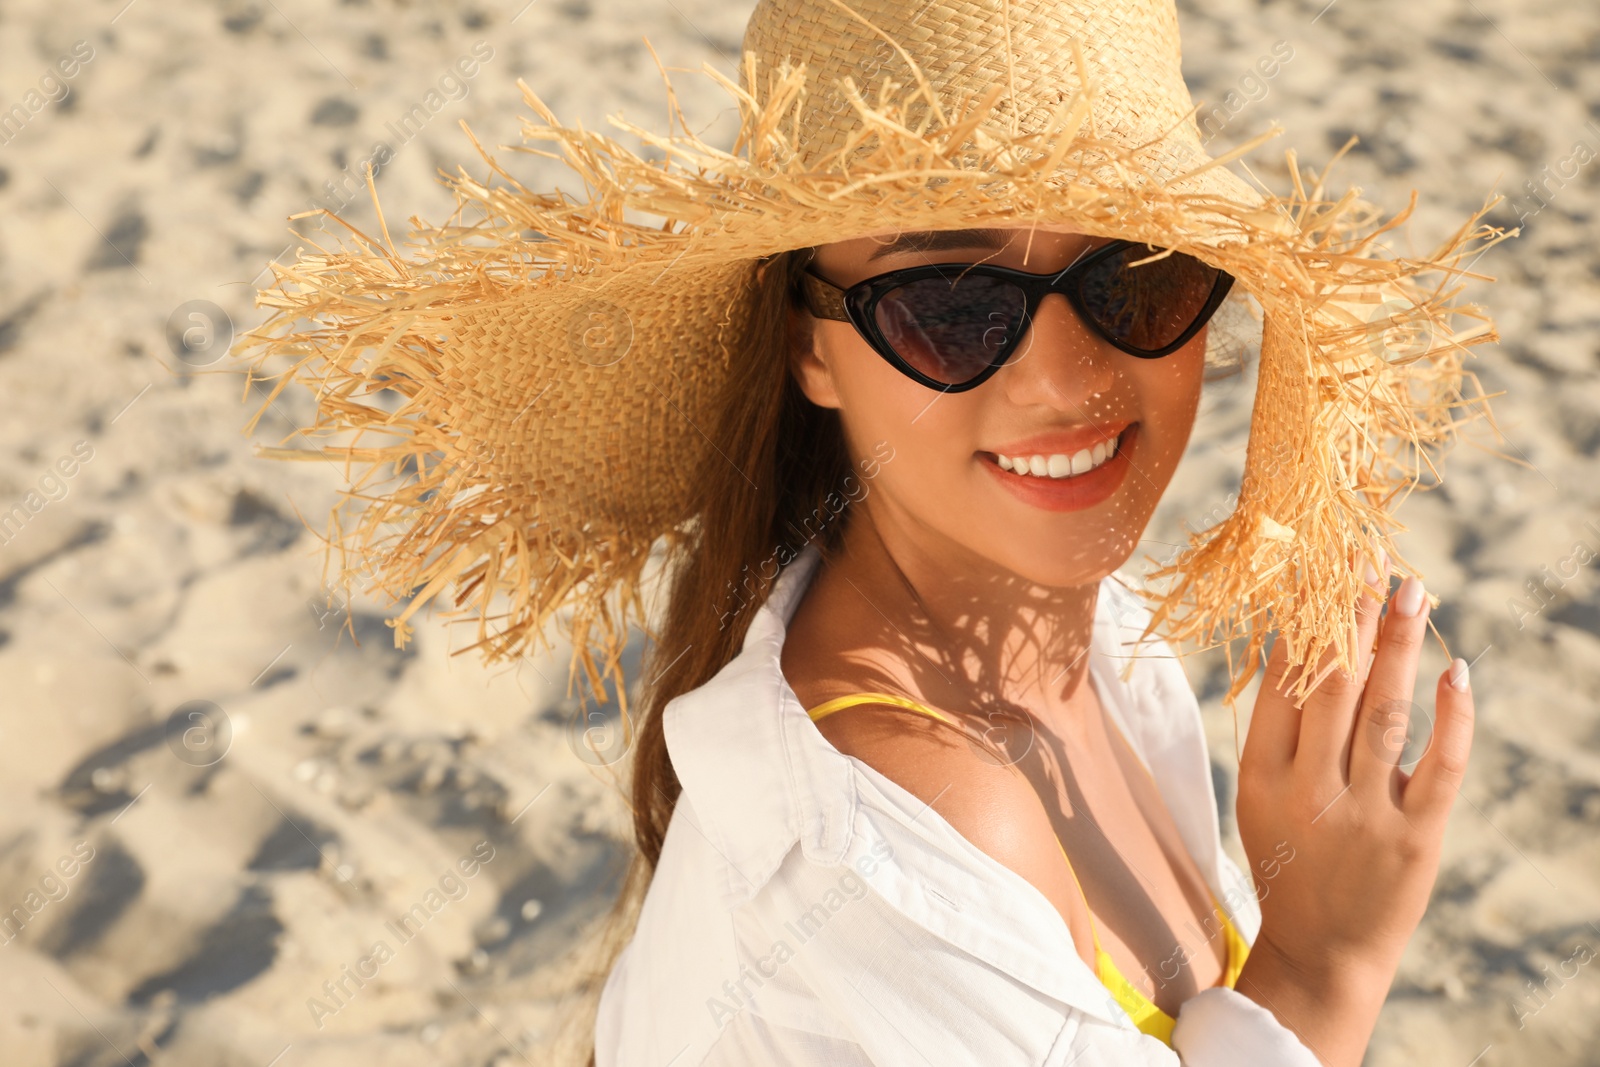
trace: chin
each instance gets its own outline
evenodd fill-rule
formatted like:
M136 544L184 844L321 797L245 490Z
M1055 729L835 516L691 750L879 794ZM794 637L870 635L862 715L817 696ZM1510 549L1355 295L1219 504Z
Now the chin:
M1095 523L1070 524L1055 522L1042 529L1024 530L1015 525L993 531L986 549L973 548L978 554L1027 582L1048 588L1066 589L1096 583L1118 570L1131 558L1138 543L1139 534L1122 527Z

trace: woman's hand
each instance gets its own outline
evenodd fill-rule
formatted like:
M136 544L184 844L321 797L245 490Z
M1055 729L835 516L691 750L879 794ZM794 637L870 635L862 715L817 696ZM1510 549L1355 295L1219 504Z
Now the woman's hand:
M1421 920L1437 876L1442 836L1467 765L1475 715L1464 661L1457 659L1436 683L1436 722L1428 747L1411 775L1399 769L1421 646L1427 631L1428 603L1420 581L1410 577L1396 590L1380 623L1378 599L1364 594L1357 606L1358 676L1332 670L1298 710L1282 691L1293 678L1281 641L1271 655L1240 762L1237 807L1239 831L1261 898L1262 927L1236 988L1276 1012L1326 1064L1359 1064L1404 948Z

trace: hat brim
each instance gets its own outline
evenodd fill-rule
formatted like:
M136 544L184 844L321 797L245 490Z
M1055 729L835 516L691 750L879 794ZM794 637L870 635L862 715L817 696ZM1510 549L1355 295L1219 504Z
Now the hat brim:
M586 202L526 190L473 141L501 183L449 177L459 209L442 227L413 222L414 259L364 234L341 250L299 255L256 299L275 313L240 342L255 375L314 388L319 412L304 436L342 435L345 442L313 451L355 463L348 493L361 518L331 536L347 577L363 573L407 606L396 621L396 643L404 643L411 614L447 589L478 628L475 644L491 660L522 654L564 607L581 667L596 679L591 642L614 671L651 545L687 539L695 469L714 449L715 404L753 309L756 264L783 251L898 230L1034 224L1139 240L1189 253L1231 273L1264 310L1260 376L1243 483L1234 515L1204 532L1163 572L1155 621L1172 638L1246 639L1245 662L1254 659L1269 628L1278 628L1298 663L1332 652L1353 663L1353 630L1341 623L1360 590L1352 560L1385 552L1400 569L1392 509L1481 397L1462 394L1464 348L1497 338L1481 308L1449 304L1463 259L1510 234L1479 223L1490 202L1428 257L1391 258L1382 244L1377 213L1353 195L1324 201L1320 181L1281 197L1256 190L1225 166L1270 133L1217 160L1164 143L1130 150L1090 138L1081 106L1068 99L1046 131L1006 140L982 132L989 96L940 129L912 128L905 97L851 95L864 132L821 166L796 157L791 122L806 71L786 69L763 104L713 71L741 108L740 136L732 153L704 143L686 128L663 136L614 118L612 124L645 144L641 155L602 133L564 127L524 83L526 141L553 145L590 191ZM1427 335L1397 359L1385 337L1407 329ZM483 222L458 223L468 205L482 210ZM287 354L293 367L272 372L267 361ZM1472 330L1453 329L1456 314L1477 320ZM314 327L276 333L302 319ZM1417 280L1440 275L1431 292Z

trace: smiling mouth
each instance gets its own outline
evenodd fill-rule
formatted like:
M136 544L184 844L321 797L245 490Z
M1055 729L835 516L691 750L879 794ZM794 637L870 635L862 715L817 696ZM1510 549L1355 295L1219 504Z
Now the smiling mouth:
M1000 468L1014 474L1045 479L1062 480L1089 473L1115 458L1127 433L1126 427L1113 441L1101 441L1092 447L1071 453L1034 454L1030 456L1009 456L994 453L995 461Z

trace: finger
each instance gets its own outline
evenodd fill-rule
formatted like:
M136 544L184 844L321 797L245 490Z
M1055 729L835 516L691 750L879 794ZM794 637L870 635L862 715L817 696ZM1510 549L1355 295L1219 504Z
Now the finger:
M1443 827L1465 775L1474 733L1475 711L1466 662L1458 658L1440 678L1436 690L1436 718L1430 744L1402 790L1401 807L1408 820L1432 834L1442 833Z
M1382 614L1383 601L1388 595L1388 574L1386 558L1380 557L1380 572L1366 563L1363 590L1358 596L1355 608L1358 688L1364 689L1370 676ZM1407 720L1402 717L1397 726L1393 721L1393 707L1383 710L1385 718L1380 722L1367 721L1363 727L1357 716L1356 734L1370 743L1380 744L1380 753L1385 754L1393 747L1393 763L1398 765L1400 752L1403 748ZM1347 738L1341 753L1341 770L1346 781L1351 781L1350 754L1356 738ZM1391 780L1394 795L1391 800L1398 800L1398 781ZM1401 739L1398 746L1392 746L1397 729Z
M1359 702L1360 686L1355 675L1335 666L1338 649L1330 647L1312 674L1317 679L1316 686L1304 703L1299 741L1295 755L1295 769L1297 776L1337 789L1345 787L1349 739Z
M1309 697L1303 711L1294 707L1294 700L1285 693L1304 671L1287 663L1287 643L1279 640L1274 645L1254 715L1265 720L1259 736L1253 718L1249 735L1261 737L1261 755L1280 764L1298 762L1297 753L1302 748L1308 716L1326 725L1331 722L1330 738L1341 744L1349 733L1348 725L1360 686L1349 676L1336 677L1330 685L1327 677ZM1380 553L1378 569L1362 559L1357 561L1364 571L1362 592L1357 599L1355 621L1358 676L1364 678L1372 658L1372 651L1382 606L1377 593L1387 588L1387 558ZM1341 787L1346 757L1341 753L1336 766ZM1317 671L1323 672L1335 654L1331 651L1325 654Z
M1247 730L1244 747L1241 756L1241 769L1246 766L1276 770L1289 766L1293 761L1300 725L1300 713L1282 690L1285 686L1285 676L1290 673L1287 657L1287 643L1279 638L1274 643Z
M1356 735L1350 739L1348 767L1350 785L1358 796L1386 794L1397 799L1396 771L1403 750L1410 717L1420 649L1426 634L1428 606L1425 590L1419 579L1409 576L1392 596L1382 626L1356 724Z
M1352 626L1354 669L1351 674L1332 666L1337 653L1331 647L1317 668L1318 685L1305 704L1295 762L1298 774L1340 790L1348 780L1352 734L1363 685L1376 659L1372 650L1375 636L1380 630L1380 604L1377 598L1364 590L1358 597ZM1364 586L1377 590L1379 575L1370 565L1363 562Z
M1375 650L1375 645L1383 604L1388 595L1389 575L1386 556L1380 554L1377 569L1368 562L1361 563L1364 569L1363 591L1358 595L1355 608L1358 656L1357 679L1363 687L1368 677Z
M1317 668L1317 686L1306 702L1306 711L1302 716L1298 750L1294 750L1294 769L1296 775L1335 789L1344 789L1350 762L1350 738L1362 697L1362 677L1376 660L1369 652L1374 633L1379 631L1378 602L1364 593L1358 600L1367 600L1365 608L1358 608L1352 623L1354 671L1350 672L1333 665L1339 649L1330 648Z

